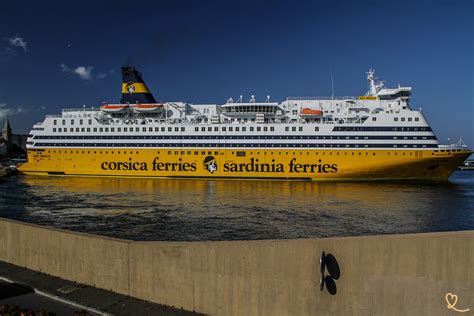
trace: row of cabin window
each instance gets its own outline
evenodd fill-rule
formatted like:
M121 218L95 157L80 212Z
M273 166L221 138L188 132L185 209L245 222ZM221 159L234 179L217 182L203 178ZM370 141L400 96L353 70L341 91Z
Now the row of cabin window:
M207 127L207 131L210 132L214 131L217 132L219 131L219 127ZM234 128L236 132L240 132L240 127L229 127L228 128L229 133L230 132L234 131ZM206 127L200 127L201 131L204 132L206 131ZM83 119L79 119L79 125L83 125ZM92 125L92 119L88 119L88 125ZM227 129L227 127L223 126L221 131L225 132ZM263 127L256 127L256 131L261 131ZM264 126L262 131L268 131L268 127ZM66 125L66 121L64 118L62 121L62 125ZM249 127L249 131L254 131L255 127ZM274 131L275 127L271 126L269 131ZM242 131L245 132L247 127L241 127ZM161 126L161 131L165 133L165 128ZM199 127L195 127L195 131L199 133ZM303 127L298 127L298 131L303 131ZM54 125L57 125L57 121L56 118L53 122ZM148 131L152 133L153 129L151 126ZM74 119L71 119L71 125L74 125ZM285 131L289 131L289 126L285 127ZM155 127L155 132L159 131L159 127ZM168 130L170 133L173 129L169 126ZM61 133L62 128L58 128L57 131ZM296 131L296 127L292 127L292 131ZM319 127L315 127L315 131L319 131ZM74 128L70 128L70 132L74 132ZM146 128L143 126L143 132L146 132ZM123 132L127 132L127 128L125 127ZM181 127L181 131L185 131L184 127ZM76 128L76 132L80 132L79 128ZM175 132L179 131L178 127L176 127ZM134 131L139 131L138 126ZM56 128L53 128L53 132L56 132ZM97 132L97 128L94 128L94 132ZM103 132L102 127L98 131ZM111 132L114 132L114 128L111 128ZM121 132L120 126L117 131ZM67 132L67 128L64 128L64 131ZM108 128L105 128L105 131L108 132ZM82 128L81 131L84 132L84 128ZM88 128L87 131L90 132L90 128ZM133 128L130 128L130 131L133 131Z
M217 151L211 152L213 151L193 151L168 151L167 154L170 155L211 155L218 156L219 152ZM231 152L239 157L246 157L246 152L244 151ZM281 156L283 152L285 155L289 155L289 151L281 152L283 151L275 152L267 152L271 155L277 154ZM135 153L132 151L123 151L122 153L126 155ZM47 153L56 153L56 150L47 150ZM92 151L82 151L82 154L90 154ZM298 151L299 155L303 155L303 151ZM333 155L333 152L328 151L328 155ZM295 156L297 152L292 151L292 155ZM408 155L412 156L414 152L409 152ZM260 151L256 151L256 155L260 155ZM326 153L324 150L320 155L325 155ZM348 155L348 151L344 151L344 155ZM369 155L370 152L365 151L365 155ZM252 155L254 154L251 150L248 154ZM372 155L375 156L377 152L372 152ZM224 152L220 152L220 156L225 154ZM65 149L64 153L66 154L69 152ZM335 154L339 156L339 152L336 151ZM395 151L394 155L396 156L399 154ZM262 155L267 155L266 150ZM60 149L57 153L63 153ZM115 152L111 150L111 154L115 154ZM310 152L306 152L306 155L310 155ZM358 155L362 155L362 152L358 152ZM105 151L105 155L109 153L108 151ZM313 154L317 155L320 153L316 152ZM72 154L75 152L71 150L70 153ZM93 151L96 155L98 151ZM103 154L100 150L98 154ZM121 154L121 150L116 153ZM350 154L355 155L355 151ZM405 151L401 155L405 156ZM76 151L76 154L79 154L79 151ZM135 154L139 154L138 150ZM389 151L386 155L390 155ZM160 154L160 152L157 153ZM434 155L434 153L431 154Z
M210 135L205 135L163 135L159 136L153 135L138 136L134 135L133 136L115 135L99 135L66 136L44 135L38 135L32 136L35 140L46 139L57 139L61 140L74 139L146 139L212 139L289 139L309 139L324 140L328 139L335 140L341 140L345 139L348 140L355 139L353 140L366 139L380 140L387 139L396 139L394 140L402 139L406 140L411 139L415 140L422 139L424 140L429 139L436 139L436 136L386 136L382 135L362 136L347 136L341 135L335 136L317 135L319 136L309 135L303 135L281 136L277 135L273 136L251 135L234 135L226 136Z
M110 127L112 128L107 127L103 128L101 127L99 128L69 128L69 132L92 132L90 131L97 132L110 132L115 132L117 128L117 132L122 132L122 127ZM134 127L123 127L123 132L140 132L140 128L138 127L132 128ZM68 128L53 128L53 132L68 132ZM174 130L175 132L179 132L179 131L183 132L185 131L185 127L175 127ZM156 127L154 128L155 132L159 132L160 127ZM147 132L147 128L143 126L142 130L143 132ZM149 127L148 130L149 132L153 132L153 127ZM172 127L168 127L168 132L172 132L173 128ZM161 131L165 133L165 127L161 127Z
M218 156L220 151L199 151L185 151L167 151L168 155L200 155L213 155ZM239 157L245 157L247 152L245 151L230 152L231 153ZM452 154L449 152L459 152L463 150L458 149L456 150L434 150L434 152L448 152L448 154ZM117 154L134 154L133 151L118 151ZM47 150L47 153L56 153L56 150ZM414 153L410 150L409 154L411 157ZM300 156L304 153L302 151L298 151ZM327 151L322 151L321 154L325 155ZM263 151L263 155L267 155L267 151ZM275 155L273 151L268 153L271 155ZM255 154L251 151L249 151L250 156L251 155ZM377 152L372 152L372 155L375 156ZM82 150L82 154L86 154L86 151ZM306 155L310 155L310 152L306 151ZM344 155L348 155L347 151L344 151ZM259 155L260 153L258 150L255 155ZM288 151L283 152L287 155L289 155ZM278 154L281 155L283 151L279 151ZM296 152L293 151L292 154L296 156ZM329 151L329 155L332 155L334 153ZM366 151L365 154L369 156L369 152ZM62 153L62 151L58 149L58 153ZM70 154L75 153L71 149ZM91 153L91 151L87 151L87 155ZM336 155L340 155L338 151L336 151ZM224 152L220 152L220 155L224 155ZM405 157L405 151L401 154ZM96 155L97 150L92 152ZM105 151L105 155L109 153L108 151ZM114 151L111 151L111 155L115 153ZM358 152L359 155L362 155L362 152ZM65 149L64 153L69 153ZM76 155L80 152L76 150ZM98 152L102 155L102 150ZM134 152L139 155L139 151ZM394 154L395 156L399 153L395 152ZM161 154L160 150L156 153ZM315 155L319 154L316 150ZM389 151L386 155L390 155ZM433 156L436 153L432 153ZM351 153L354 155L354 152Z
M226 132L227 131L232 132L235 130L236 132L243 131L241 132L245 132L247 131L247 127L238 127L240 126L232 127L233 126L228 127L224 126L220 128L222 132ZM210 132L215 131L213 132L217 132L219 131L219 127L215 126L216 127L207 127L207 131ZM262 131L262 127L255 127L251 126L253 127L249 127L249 131L252 132L256 130L257 131ZM206 127L195 127L195 132L200 132L198 131L204 132L206 131ZM264 131L268 131L268 127L264 125L263 130ZM270 131L274 131L276 129L272 126L271 125L270 130Z
M327 144L323 143L317 144L287 144L283 143L269 144L254 143L256 144L242 143L221 144L215 143L203 143L199 144L183 143L168 143L164 144L146 143L39 143L33 143L39 147L49 146L60 147L244 147L248 148L261 147L277 147L285 148L298 147L303 148L307 147L324 148L375 148L373 147L383 148L437 148L437 144Z
M101 128L69 128L69 132L91 132L91 130L94 132L100 131L99 132L116 132L114 127L108 128L110 127ZM163 132L167 131L165 127L148 127L148 132L159 132L159 131ZM141 128L137 127L123 127L123 132L139 132ZM207 127L207 132L219 132L219 127ZM68 128L53 128L53 132L68 132ZM174 132L185 132L185 127L174 127ZM249 131L252 132L256 129L257 132L263 131L261 127L249 127ZM233 127L228 127L228 131L233 132L235 128L236 133L240 131L240 127ZM246 132L248 127L241 127L242 132ZM206 132L206 127L201 127L200 129L202 132ZM117 132L122 132L122 127L117 127ZM227 132L227 127L222 127L222 132ZM173 128L171 127L167 127L168 132L172 132ZM268 127L264 125L263 130L264 131L268 131ZM143 132L147 132L147 127L143 127L142 130ZM288 132L290 127L286 126L284 131ZM290 131L296 131L296 127L294 125ZM303 127L298 127L298 131L303 131ZM195 131L199 133L199 127L195 127ZM274 131L276 129L274 127L270 127L270 131ZM319 131L319 127L315 127L315 131Z
M70 125L74 125L75 122L73 118L72 120L71 118ZM79 121L79 125L83 125L83 119L80 119ZM62 121L62 125L66 125L66 121L64 118ZM89 119L88 122L89 125L92 125L92 119ZM405 121L406 119L405 117L401 117L400 119L401 121ZM54 125L57 125L57 121L56 118L53 122ZM414 121L419 121L419 118L415 116ZM398 121L399 119L398 117L394 117L394 121ZM372 117L372 121L376 121L376 117ZM412 118L410 117L407 118L408 121L412 121ZM232 130L232 127L229 127L230 131ZM198 131L198 127L196 127L196 131ZM223 131L225 131L225 127L223 127ZM245 127L243 127L243 131L245 131ZM238 132L238 127L236 127L236 128ZM253 128L252 126L251 129Z
M58 120L56 119L53 120L53 125L58 125ZM84 125L83 119L80 119L79 121L79 125ZM75 121L76 120L72 119L70 121L70 125L74 125ZM92 119L88 119L88 125L92 125ZM62 119L62 125L66 125L66 120L64 119Z
M377 119L377 117L372 117L372 121L376 121ZM398 117L396 117L395 116L394 121L398 121ZM419 121L419 118L417 117L415 117L415 121ZM405 118L403 117L402 116L401 121L405 121ZM409 116L408 121L412 121L412 118L410 117Z
M428 131L432 131L430 127L426 126L418 127L396 127L392 126L382 127L378 126L360 127L348 126L350 127L344 126L335 126L333 129L334 132L339 131L370 131L368 132L375 131Z
M420 118L416 117L415 116L414 121L418 122L420 120L418 119ZM401 121L405 121L406 119L405 117L401 117L400 120ZM412 119L413 118L409 117L408 116L407 121L412 121ZM399 119L398 117L394 117L394 121L398 121Z

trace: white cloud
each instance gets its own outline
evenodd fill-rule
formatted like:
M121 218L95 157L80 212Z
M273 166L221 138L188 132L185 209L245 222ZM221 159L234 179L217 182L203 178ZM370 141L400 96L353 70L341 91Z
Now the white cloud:
M22 107L18 107L17 109L8 108L6 103L0 103L0 121L9 116L17 114L24 112L24 110Z
M8 41L10 45L10 46L17 47L21 47L25 52L29 51L27 49L27 42L24 41L23 37L21 37L17 34L15 37L5 38L4 39Z
M108 75L105 73L99 73L97 77L97 79L103 79Z
M2 118L2 119L7 116L11 113L11 110L5 106L8 105L4 103L0 103L0 118Z
M61 71L63 72L67 72L71 71L69 67L68 67L63 63L61 64L60 65Z
M81 79L86 80L91 80L92 78L92 71L93 67L89 66L86 67L80 66L73 70L74 74L75 72Z
M63 63L59 65L62 72L69 72L77 75L83 80L92 80L93 78L92 71L94 67L90 66L85 66L87 67L81 66L76 67L78 68L72 69L68 67L68 66Z

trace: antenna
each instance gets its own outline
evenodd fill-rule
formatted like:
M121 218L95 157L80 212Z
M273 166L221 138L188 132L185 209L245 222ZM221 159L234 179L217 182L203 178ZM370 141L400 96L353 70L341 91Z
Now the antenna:
M460 136L460 138L457 144L459 147L467 147L467 146L462 139L462 136Z
M266 100L268 104L270 101L270 95L267 95L267 100Z
M334 88L333 75L331 70L331 78L332 92L332 101L334 98Z

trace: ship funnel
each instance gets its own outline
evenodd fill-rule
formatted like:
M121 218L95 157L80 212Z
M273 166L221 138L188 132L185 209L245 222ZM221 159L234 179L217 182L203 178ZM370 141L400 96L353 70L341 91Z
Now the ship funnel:
M155 99L144 82L140 73L132 66L126 66L122 68L122 97L120 101L123 104L128 103L132 104L139 103L156 103Z

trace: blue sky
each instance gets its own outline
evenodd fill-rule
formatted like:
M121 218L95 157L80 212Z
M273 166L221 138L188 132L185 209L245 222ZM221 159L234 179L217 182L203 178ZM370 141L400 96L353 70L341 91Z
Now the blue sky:
M120 98L120 66L130 62L140 70L157 100L199 103L222 103L229 97L256 95L257 99L264 99L268 93L273 100L282 101L288 96L327 96L331 94L331 73L333 74L336 95L362 95L367 88L365 71L374 66L380 79L386 80L388 86L400 84L413 86L412 108L421 107L441 141L456 140L462 135L465 142L474 148L474 18L474 1L186 1L48 1L20 1L0 3L0 122L8 113L15 132L27 133L34 122L42 120L45 114L59 113L62 107L98 106L102 101L117 102Z

